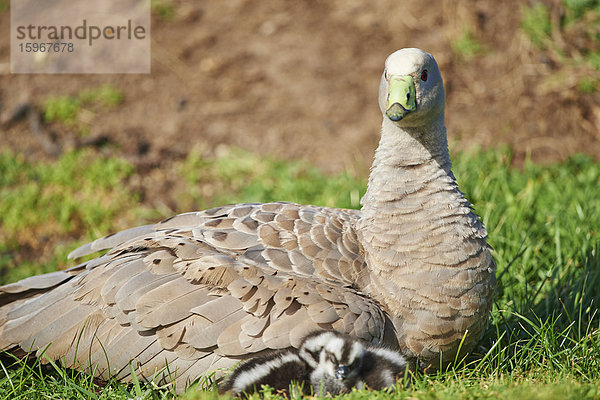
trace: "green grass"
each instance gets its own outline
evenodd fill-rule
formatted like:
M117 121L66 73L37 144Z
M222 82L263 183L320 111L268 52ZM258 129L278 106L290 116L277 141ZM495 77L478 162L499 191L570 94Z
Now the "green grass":
M597 311L600 295L600 164L585 156L577 155L562 163L543 166L527 163L521 169L511 168L511 150L503 149L454 155L454 170L462 190L473 203L488 229L498 267L499 288L489 328L477 349L465 360L459 360L447 370L436 374L411 376L395 393L358 391L342 397L353 399L516 399L600 399L600 318ZM35 234L39 224L67 234L60 249L62 255L88 237L86 231L97 237L122 224L113 221L132 221L142 213L126 183L128 177L135 173L126 163L105 158L95 153L75 152L51 165L25 163L20 157L8 154L3 155L0 194L17 189L24 199L30 185L39 193L65 192L61 196L78 198L63 221L59 210L43 223L54 202L70 204L64 197L52 197L43 207L35 203L8 202L3 194L0 203L5 209L0 216L14 215L0 227L0 238L10 238L16 232ZM356 198L364 193L365 178L344 174L329 176L304 162L262 158L236 149L220 157L205 160L194 153L168 173L178 173L188 186L178 194L180 209L203 208L227 202L285 200L341 207L359 207ZM105 389L98 386L86 375L51 367L52 372L40 374L39 367L27 368L21 364L21 368L0 370L0 393L6 393L7 398L36 398L139 398L158 399L171 396L169 391L142 384L126 385L111 381ZM214 392L190 391L182 398L189 399L216 398ZM111 174L93 173L95 165L113 165ZM90 212L98 198L108 202L95 212ZM1 250L7 260L2 261L7 269L13 251ZM41 262L30 273L46 270ZM74 168L83 172L81 177L68 173ZM85 194L94 187L94 195ZM276 397L268 392L264 398Z
M105 158L89 150L68 152L52 163L26 161L24 157L7 152L0 153L0 270L2 274L0 281L5 282L21 279L34 273L47 272L65 264L69 245L64 241L78 236L84 241L101 235L118 227L117 219L126 219L132 222L137 196L121 184L134 172L133 167L126 162L116 158ZM7 254L24 254L19 263L19 268L12 267L13 259ZM41 260L27 254L45 254L46 244L52 245L50 251Z
M530 7L526 6L522 8L522 28L533 44L542 49L547 41L549 40L552 32L552 25L548 8L543 4L537 3Z
M595 93L598 87L600 87L600 80L596 80L585 77L578 82L578 84L577 88L580 92L590 94Z
M171 1L167 0L151 0L151 12L155 15L160 19L165 21L169 21L173 19L175 15L175 10L174 6Z
M44 103L43 113L45 122L49 123L56 122L61 123L67 126L76 128L80 135L84 135L88 132L90 124L95 114L106 111L122 103L123 99L123 95L121 91L109 84L105 84L98 87L85 89L81 91L75 96L66 95L58 96L49 96Z
M592 11L600 11L600 1L596 0L563 0L563 4L566 10L567 14L567 20L564 22L569 23L580 18L584 17L587 12Z
M202 208L215 204L224 204L240 202L265 202L285 200L305 204L317 204L330 207L359 208L359 200L365 192L364 176L362 180L347 173L332 176L328 176L315 167L301 161L284 161L269 157L263 157L237 149L230 149L224 156L209 160L204 159L196 153L191 153L179 167L179 173L186 179L187 185L184 192L179 194L180 202L187 208Z
M582 94L589 94L600 90L600 0L563 0L558 18L552 16L549 7L539 1L527 6L521 6L521 26L523 31L533 45L537 47L539 51L546 54L546 58L552 60L555 71L554 78L564 82L566 76L577 76L579 81L577 87ZM558 90L563 90L564 84L556 86Z
M462 59L466 61L469 61L484 51L484 47L477 39L473 33L469 30L464 30L463 35L452 43L452 49L455 54Z
M113 379L100 385L88 371L66 370L48 359L46 364L36 360L28 363L17 359L8 359L2 362L2 369L3 375L0 381L0 399L74 399L78 398L85 399L166 399L174 397L174 392L166 388L161 388L151 384L144 384L138 381L128 385L124 384Z

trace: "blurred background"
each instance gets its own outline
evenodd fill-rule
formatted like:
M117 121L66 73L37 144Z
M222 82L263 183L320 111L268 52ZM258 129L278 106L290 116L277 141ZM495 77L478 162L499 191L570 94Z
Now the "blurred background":
M35 259L51 269L63 264L64 252L77 243L124 227L228 200L222 181L234 186L254 176L231 177L224 171L267 168L257 160L267 156L314 165L326 174L365 179L377 143L381 117L376 101L379 79L386 55L402 47L420 47L436 56L447 89L447 124L452 153L475 148L509 149L511 166L521 168L527 160L545 164L561 161L578 152L600 159L600 6L597 0L509 1L482 0L378 1L338 0L267 1L249 0L206 1L152 0L152 73L148 75L11 75L9 69L9 0L0 0L0 145L2 181L0 248L3 265L25 265ZM357 206L358 192L352 190L348 206ZM204 170L207 160L224 159L222 163Z

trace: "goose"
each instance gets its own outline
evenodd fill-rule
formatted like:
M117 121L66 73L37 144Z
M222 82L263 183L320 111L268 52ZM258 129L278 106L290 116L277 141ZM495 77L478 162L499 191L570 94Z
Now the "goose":
M407 363L403 356L397 352L383 347L363 343L347 334L335 331L317 331L308 335L301 344L299 352L300 356L309 366L308 380L313 389L313 393L318 393L322 396L326 394L336 395L350 392L353 388L362 389L366 387L375 390L379 390L393 386L406 369Z
M247 395L261 389L263 385L267 385L274 389L277 393L288 395L290 386L297 384L302 391L307 393L311 392L305 386L309 382L310 368L304 359L300 357L298 349L292 348L277 351L251 359L241 363L226 379L219 387L219 393L222 394L228 393L240 397L247 397Z
M260 356L274 350L298 348L307 334L321 329L342 332L367 343L399 351L411 366L434 369L472 350L487 326L495 285L495 267L484 226L459 189L451 169L445 126L445 94L440 70L432 55L419 49L405 48L392 53L386 60L379 87L379 106L383 119L380 138L360 211L279 202L237 204L177 215L154 224L137 227L100 238L73 251L68 257L75 259L106 249L104 254L66 270L35 276L0 287L0 350L60 361L64 366L79 369L90 368L100 380L114 377L128 382L134 369L138 377L172 382L178 391L206 373L226 370L242 360Z
M336 331L316 331L306 336L299 349L285 349L244 362L237 367L220 387L220 392L243 396L259 389L264 385L268 385L278 392L287 395L289 386L297 384L305 394L336 395L349 392L354 388L361 389L365 387L376 390L392 387L406 368L406 362L400 354L391 350L370 345L365 347L358 339Z

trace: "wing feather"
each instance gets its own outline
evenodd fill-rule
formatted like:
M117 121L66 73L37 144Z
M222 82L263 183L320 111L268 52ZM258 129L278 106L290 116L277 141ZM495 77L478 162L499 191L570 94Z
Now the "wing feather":
M130 361L140 375L151 376L168 362L179 369L181 379L188 383L212 368L229 367L241 359L269 350L298 346L304 335L316 329L338 329L373 340L383 323L372 316L375 305L351 287L363 262L353 231L355 215L322 208L284 203L259 204L250 203L211 209L203 212L182 214L155 224L132 229L99 239L72 252L72 258L109 248L106 254L69 270L32 278L0 288L0 305L3 297L30 293L33 298L16 300L6 297L13 307L5 310L0 307L0 318L8 320L0 329L0 343L5 349L17 345L30 351L52 342L52 357L62 356L74 365L95 366L97 375L105 378L112 374L130 380Z

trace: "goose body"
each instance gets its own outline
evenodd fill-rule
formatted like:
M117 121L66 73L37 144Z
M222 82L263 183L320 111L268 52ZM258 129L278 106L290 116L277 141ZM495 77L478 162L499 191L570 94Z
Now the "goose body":
M354 388L361 389L367 387L371 389L378 390L393 386L406 369L406 363L402 355L394 351L376 346L363 345L359 340L348 335L333 331L317 331L308 335L302 342L299 349L286 349L246 361L236 368L220 388L221 393L227 392L237 395L241 395L259 390L264 385L268 385L279 392L287 393L289 386L293 384L299 385L305 394L336 395L349 392Z
M169 364L170 377L181 389L201 375L277 349L299 348L305 335L316 330L335 330L372 344L399 350L409 362L434 368L454 359L460 343L462 353L473 348L486 326L495 286L495 268L482 224L458 188L450 167L444 121L444 90L438 66L431 55L418 49L401 49L388 57L381 79L379 103L383 118L381 137L360 211L300 205L291 203L239 204L178 215L153 225L134 228L96 240L72 252L71 259L107 249L106 254L67 270L32 277L0 288L0 349L16 353L41 354L75 368L93 367L99 377L115 376L130 380L130 361L138 373L149 378Z

